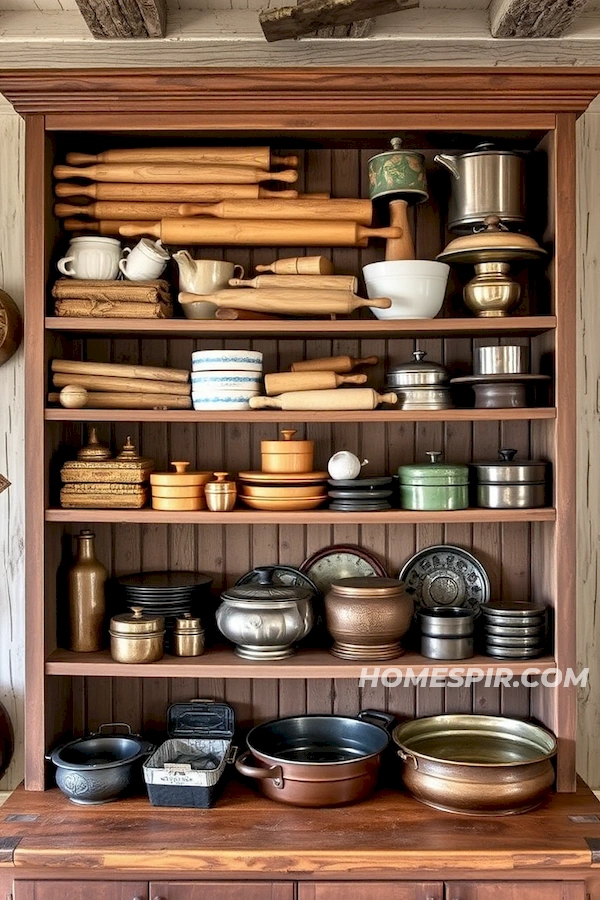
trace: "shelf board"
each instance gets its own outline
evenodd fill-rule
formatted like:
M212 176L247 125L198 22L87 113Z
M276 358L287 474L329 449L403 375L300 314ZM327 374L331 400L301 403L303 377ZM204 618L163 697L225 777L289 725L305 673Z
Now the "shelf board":
M365 668L369 674L379 667L382 672L389 668L396 669L405 676L410 668L415 676L425 673L442 677L450 672L459 675L476 668L491 672L499 668L510 669L513 674L519 675L526 671L534 673L556 668L554 658L547 656L532 660L501 660L479 655L467 660L441 663L412 652L386 662L368 663L340 660L324 649L302 649L296 655L285 660L258 662L244 660L236 656L231 647L216 647L208 650L203 656L192 658L165 656L161 661L151 664L121 664L112 660L109 650L93 653L77 653L65 650L56 650L46 659L45 670L48 675L167 678L171 677L192 678L283 678L294 679L317 678L360 678Z
M157 410L126 410L46 408L44 418L48 421L89 422L145 422L178 423L239 423L324 422L337 423L341 422L372 423L435 422L541 420L556 419L556 409L552 407L543 408L463 409L413 411L390 409L362 411L315 411L251 410L233 411Z
M406 337L435 334L440 336L473 335L483 334L491 336L513 333L536 335L556 328L556 316L514 316L503 318L450 318L394 320L360 319L328 320L284 320L234 321L171 319L160 320L52 317L45 318L45 328L52 331L86 334L111 334L139 336L203 338L208 337L220 338L237 337L259 338L272 337L297 339L302 338L330 338L351 337L375 339L380 338Z
M492 509L472 508L454 511L415 511L395 509L377 512L338 512L327 509L295 512L261 511L240 508L229 512L213 512L161 511L148 508L140 509L73 509L51 508L46 510L45 519L49 522L78 522L128 524L256 524L294 524L298 525L327 524L445 524L490 522L509 523L556 521L556 512L555 508L523 509Z

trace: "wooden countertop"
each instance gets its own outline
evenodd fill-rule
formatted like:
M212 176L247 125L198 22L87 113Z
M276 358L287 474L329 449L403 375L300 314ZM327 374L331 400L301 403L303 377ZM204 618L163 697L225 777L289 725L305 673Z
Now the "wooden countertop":
M574 868L589 869L595 862L600 868L600 851L594 855L585 839L595 839L600 849L600 803L582 782L576 794L553 794L542 808L523 815L500 818L477 818L452 815L433 810L396 791L382 790L365 803L336 809L301 809L271 802L233 782L212 810L163 809L151 807L144 796L95 807L76 807L56 789L43 793L27 793L20 787L0 810L0 866L44 870L69 870L88 876L101 870L126 873L143 872L191 874L202 877L235 873L251 875L358 875L373 871L381 875L437 871L531 872L563 871L566 877Z

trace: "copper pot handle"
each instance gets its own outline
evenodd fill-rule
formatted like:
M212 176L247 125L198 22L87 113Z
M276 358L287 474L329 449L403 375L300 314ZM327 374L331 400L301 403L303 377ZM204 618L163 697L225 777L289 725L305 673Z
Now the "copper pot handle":
M399 757L405 762L412 761L415 769L418 769L418 760L416 756L410 752L399 749L397 752Z
M389 731L390 726L395 722L395 715L372 709L366 709L359 712L357 718L362 721L376 720L373 723L379 725L387 731Z
M280 766L263 767L261 766L252 766L247 764L247 760L251 757L251 751L246 751L240 757L236 759L235 764L237 771L249 778L265 780L270 778L276 788L283 789L284 785L283 773Z

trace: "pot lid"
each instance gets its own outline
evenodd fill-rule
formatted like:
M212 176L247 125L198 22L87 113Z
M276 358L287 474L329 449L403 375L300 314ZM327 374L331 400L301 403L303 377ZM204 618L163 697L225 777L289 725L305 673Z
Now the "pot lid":
M456 154L456 158L459 159L476 156L507 156L520 158L520 154L511 150L501 149L495 146L493 142L482 142L476 146L473 150L458 154Z
M402 149L402 139L397 136L390 139L391 150L381 152L372 157L368 161L370 165L375 160L385 160L386 158L396 156L400 154L406 156L410 156L418 158L423 163L425 158L422 153L414 150L408 150Z
M190 613L186 613L182 616L175 619L174 633L186 633L192 631L202 631L201 618L194 616Z
M294 436L297 432L293 429L285 429L281 431L282 440L265 440L261 441L261 453L297 453L312 452L314 448L314 441L310 440L293 440Z
M428 451L429 464L417 464L403 465L398 468L398 475L401 484L422 485L428 486L443 485L453 486L467 484L469 471L468 465L443 463L439 461L442 454L438 451Z
M129 635L152 635L158 632L164 632L165 624L164 616L144 616L143 607L137 606L131 606L131 612L117 615L111 618L110 623L110 630L118 634Z
M248 602L255 602L267 601L276 602L305 601L310 600L313 595L312 591L306 588L297 587L290 585L249 583L242 585L237 585L222 592L221 599Z
M212 473L208 472L193 472L189 471L190 461L173 461L169 464L176 470L173 472L155 472L150 475L150 481L151 485L162 486L170 486L187 487L204 485L212 478Z
M205 491L213 494L226 493L231 493L237 490L235 482L226 480L227 478L228 472L215 472L214 475L216 480L208 482L205 486Z
M416 350L412 352L413 360L396 366L387 371L388 382L393 382L395 386L406 386L438 384L447 382L449 378L449 373L445 367L437 363L425 359L427 352L422 350Z
M477 482L494 483L515 483L519 482L528 483L545 481L548 463L538 460L514 460L517 449L499 449L500 460L472 463Z
M399 596L403 593L403 587L402 583L395 579L377 576L361 576L334 580L330 586L338 593L348 596L360 598L376 597Z
M489 261L508 261L512 259L530 259L539 258L547 255L545 250L532 238L526 235L508 231L498 216L488 216L483 220L486 226L484 230L453 239L436 258L449 262L479 263Z

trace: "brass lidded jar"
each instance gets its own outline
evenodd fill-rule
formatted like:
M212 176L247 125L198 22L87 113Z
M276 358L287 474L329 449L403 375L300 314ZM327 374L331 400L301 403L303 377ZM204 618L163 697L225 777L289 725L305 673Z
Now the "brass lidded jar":
M395 658L403 654L400 641L411 625L414 607L413 600L404 590L404 585L396 579L372 576L340 579L332 583L331 588L325 598L326 626L334 641L331 651L335 656L346 659L368 661L381 661Z
M186 657L192 657L202 655L205 648L205 633L202 627L200 618L187 613L184 616L176 618L173 633L173 652L175 656Z
M205 485L205 491L206 503L210 511L221 512L225 512L230 511L234 508L237 496L237 487L235 481L226 481L228 472L214 472L216 481L211 481Z
M110 621L111 655L114 660L121 663L140 664L156 662L163 657L164 649L165 619L161 616L144 616L142 607L132 606L130 612L114 616Z
M76 536L77 544L77 554L75 562L68 573L69 615L70 632L69 649L76 652L91 652L101 650L103 645L106 609L105 594L105 583L108 576L107 570L97 558L95 551L95 534L88 530L83 530Z

